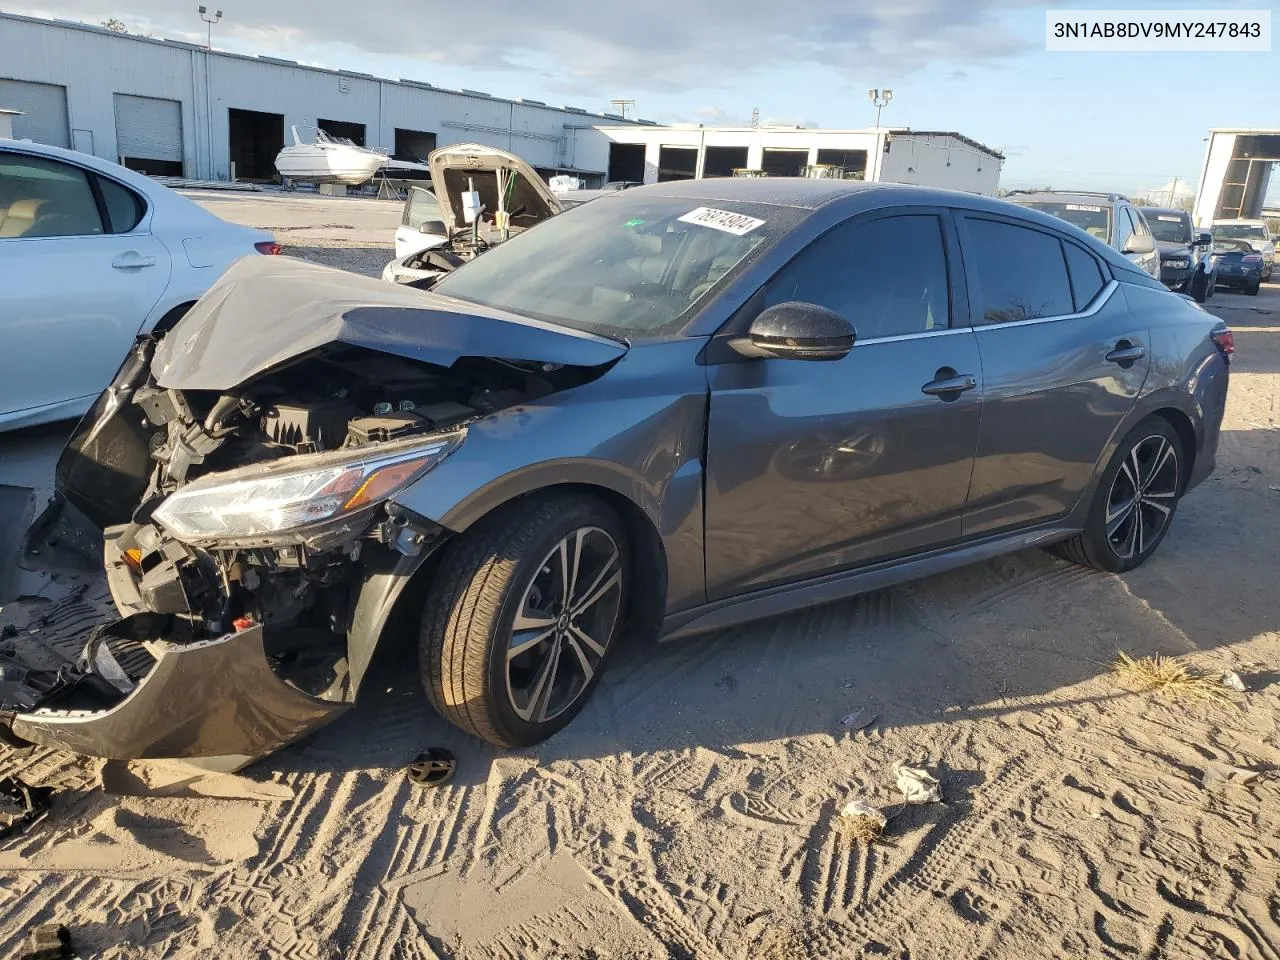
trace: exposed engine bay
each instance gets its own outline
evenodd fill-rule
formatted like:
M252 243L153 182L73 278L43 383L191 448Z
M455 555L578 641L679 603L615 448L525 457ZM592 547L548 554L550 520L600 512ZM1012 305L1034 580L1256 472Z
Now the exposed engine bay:
M141 757L222 756L231 768L288 742L352 701L381 631L405 584L450 532L393 499L462 445L470 425L493 414L585 383L599 376L626 348L599 340L459 310L452 303L304 265L271 265L272 290L340 284L345 293L365 282L376 295L325 315L300 311L251 338L259 311L256 283L224 279L164 340L143 336L66 446L58 465L57 496L28 534L27 555L47 567L105 568L111 595L123 619L94 629L75 664L24 657L0 647L0 737L38 739L91 755ZM532 360L480 355L486 345ZM248 263L241 274L268 270Z

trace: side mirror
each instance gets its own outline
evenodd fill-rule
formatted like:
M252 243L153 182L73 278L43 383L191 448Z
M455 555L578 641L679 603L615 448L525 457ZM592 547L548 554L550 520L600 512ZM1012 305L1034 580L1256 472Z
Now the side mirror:
M1133 234L1126 241L1121 251L1125 254L1144 255L1153 252L1156 248L1156 244L1154 239L1151 235Z
M418 228L420 233L442 236L447 236L447 228L443 221L436 220L429 220L421 223Z
M1206 247L1212 246L1212 235L1208 232L1200 232L1196 238L1195 245Z
M848 354L855 341L855 330L848 320L831 310L812 303L789 301L766 308L751 323L746 336L732 341L730 345L737 352L747 357L807 360L839 360Z

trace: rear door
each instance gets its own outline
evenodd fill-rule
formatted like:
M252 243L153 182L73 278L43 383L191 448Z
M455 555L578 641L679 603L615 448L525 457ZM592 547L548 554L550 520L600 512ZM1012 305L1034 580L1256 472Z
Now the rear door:
M0 150L0 286L4 303L0 315L0 417L66 403L68 415L78 412L74 403L98 394L110 380L144 321L166 287L171 266L165 248L145 230L146 201L122 185L61 160Z
M707 368L711 390L706 467L706 573L709 598L715 599L919 551L959 538L981 411L980 363L957 270L958 250L946 211L911 208L845 222L816 240L779 271L728 326L736 333L767 305L796 300L819 304L844 315L856 328L856 342L844 359L826 362L722 356Z
M964 526L965 537L1046 521L1063 515L1079 500L1108 441L1134 403L1149 370L1148 330L1132 321L1120 285L1111 278L1109 268L1082 245L1037 226L999 216L972 213L958 216L984 384L982 422Z

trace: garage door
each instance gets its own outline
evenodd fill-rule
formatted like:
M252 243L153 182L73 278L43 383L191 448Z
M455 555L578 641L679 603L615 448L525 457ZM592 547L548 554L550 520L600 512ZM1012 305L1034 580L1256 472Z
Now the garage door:
M117 153L121 158L173 162L181 163L183 155L181 108L179 101L119 94L114 97L117 143Z
M61 147L70 147L66 91L64 86L7 79L0 79L0 107L21 111L23 115L13 118L13 132L16 139L28 139L38 142Z

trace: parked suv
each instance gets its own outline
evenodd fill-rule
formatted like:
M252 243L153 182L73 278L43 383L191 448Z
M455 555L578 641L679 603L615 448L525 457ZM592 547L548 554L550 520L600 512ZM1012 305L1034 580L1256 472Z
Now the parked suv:
M1004 198L1011 202L1039 210L1071 223L1120 252L1143 271L1156 279L1161 279L1161 260L1155 239L1141 211L1125 197L1120 194L1046 190L1042 191L1015 191Z
M1197 232L1187 211L1172 208L1142 207L1141 209L1156 240L1161 262L1161 280L1172 290L1188 294L1201 303L1212 296L1217 278L1212 255L1212 236L1207 232Z
M1217 220L1212 223L1211 232L1214 240L1244 240L1262 256L1262 282L1270 281L1273 271L1276 248L1265 221L1260 219L1235 219L1233 220Z

